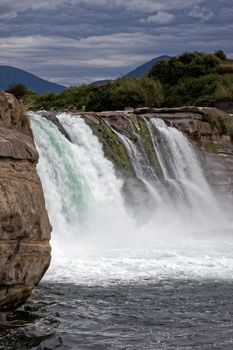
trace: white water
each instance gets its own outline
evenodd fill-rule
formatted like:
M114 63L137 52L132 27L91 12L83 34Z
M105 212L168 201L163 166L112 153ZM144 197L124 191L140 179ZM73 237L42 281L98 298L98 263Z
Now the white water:
M161 202L159 186L153 186L153 182L158 181L158 179L156 175L149 165L147 159L145 159L144 155L130 139L124 135L118 132L114 129L112 127L112 130L118 137L121 141L125 147L127 151L132 165L136 175L139 180L141 180L151 195L158 205L162 203Z
M44 279L51 281L67 281L77 283L108 283L114 281L128 281L145 279L154 280L166 278L224 278L231 279L233 275L232 239L222 231L229 226L221 210L204 177L194 151L184 136L175 129L168 128L161 122L153 122L161 134L166 145L170 163L174 171L170 178L182 185L187 201L180 201L176 207L163 201L145 225L138 227L136 219L132 218L125 207L122 192L123 181L117 177L112 164L104 156L102 146L82 119L68 114L62 114L58 116L60 122L69 134L72 143L67 140L53 123L32 112L32 125L40 157L38 169L43 185L49 215L53 228L53 262ZM163 159L164 155L163 150L157 150ZM156 193L160 192L155 188Z
M181 131L173 127L168 127L163 120L157 118L153 118L148 123L156 155L157 155L167 183L172 184L179 202L184 204L184 206L188 205L188 210L195 216L195 220L199 222L205 223L207 218L207 229L210 228L222 228L222 223L226 218L205 177L196 154L191 144ZM157 137L152 131L151 126L155 128L159 134L159 143L156 139Z

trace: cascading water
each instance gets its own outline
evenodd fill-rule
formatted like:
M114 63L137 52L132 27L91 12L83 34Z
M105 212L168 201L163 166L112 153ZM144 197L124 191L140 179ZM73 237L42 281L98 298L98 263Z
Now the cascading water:
M195 216L195 220L204 221L207 219L209 228L211 227L210 221L212 221L212 227L216 228L218 221L223 222L222 211L204 175L196 154L191 144L181 131L177 130L176 128L167 126L163 120L156 118L151 118L147 123L156 155L159 161L164 177L168 184L172 184L172 188L175 192L175 196L180 202L188 205L188 210ZM207 218L203 213L207 211ZM155 129L155 133L153 133L153 128ZM218 218L216 222L216 217Z
M43 184L49 216L53 227L53 264L45 279L70 281L80 283L107 283L111 281L124 280L151 279L188 276L197 277L222 275L225 266L233 266L232 249L232 241L219 244L219 237L211 231L220 227L225 219L220 208L205 179L193 148L181 132L165 125L164 121L153 119L148 122L155 152L162 168L164 178L176 184L178 200L175 205L169 195L169 187L165 188L168 196L162 196L159 186L164 186L163 179L148 179L148 172L144 170L143 155L132 141L117 132L118 137L124 144L128 152L137 176L142 182L147 183L160 201L160 205L155 207L152 217L139 227L136 220L128 212L122 195L123 181L117 177L112 163L105 158L102 146L89 127L82 118L63 113L56 117L69 135L72 143L61 133L53 123L39 114L31 113L33 131L40 156L38 170ZM225 270L225 276L229 277L229 270ZM155 130L159 135L160 141L157 140ZM224 251L224 260L221 259Z
M97 241L102 239L106 233L105 240L109 239L108 230L115 233L116 237L119 237L121 233L118 217L120 216L124 221L127 216L125 209L121 192L122 185L122 181L116 177L113 166L104 156L101 145L90 129L81 118L76 118L66 114L59 115L59 121L69 133L72 143L63 135L59 131L55 125L50 121L36 114L31 114L35 139L40 155L40 161L38 166L38 170L41 177L47 206L54 233L54 240L55 248L64 255L66 245L70 255L70 249L76 249L75 242L78 239L85 241L86 237L91 237ZM64 243L68 240L67 245Z
M113 132L117 135L125 147L129 156L132 165L134 170L137 177L144 185L151 197L157 204L161 203L161 196L158 185L157 188L154 184L158 182L158 178L152 168L149 164L148 159L146 158L141 145L141 150L126 136L117 131L113 128L111 128ZM139 135L136 135L138 139L139 139Z

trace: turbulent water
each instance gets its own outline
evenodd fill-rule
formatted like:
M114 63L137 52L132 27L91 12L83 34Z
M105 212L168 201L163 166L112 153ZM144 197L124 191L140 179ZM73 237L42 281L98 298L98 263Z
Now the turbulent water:
M32 125L40 157L38 168L44 190L48 212L53 228L52 241L53 255L52 264L40 286L23 310L10 316L13 323L20 319L27 323L18 329L14 329L0 337L0 349L11 349L16 344L16 349L208 349L233 349L232 327L233 323L232 293L233 281L233 256L232 223L230 217L222 207L209 186L201 168L197 154L185 136L179 130L167 126L161 119L150 119L146 123L154 149L154 156L158 159L161 170L160 176L149 166L141 143L136 143L114 129L127 151L137 178L146 186L154 204L151 215L145 220L139 221L127 207L124 194L124 179L117 176L114 166L105 156L101 144L83 119L62 113L57 117L69 136L70 142L53 123L38 114L31 113Z

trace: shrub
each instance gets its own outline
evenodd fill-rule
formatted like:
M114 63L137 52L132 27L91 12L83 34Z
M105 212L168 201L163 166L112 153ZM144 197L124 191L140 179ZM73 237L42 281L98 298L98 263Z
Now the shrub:
M177 84L166 91L165 101L164 104L168 106L196 105L209 106L213 106L215 102L214 95L219 77L215 74L211 74L197 78L187 78L182 80Z
M216 50L218 51L214 51L216 52L214 53L216 57L217 57L224 61L224 60L228 59L227 58L223 50Z
M233 123L228 120L227 120L220 116L206 115L203 117L203 121L205 121L209 123L213 129L216 129L219 134L222 135L230 135L232 139L233 133Z
M217 101L222 100L233 100L233 77L231 76L225 76L220 78L217 84L215 92L215 98Z
M29 95L35 94L34 92L28 89L25 85L21 84L13 84L15 85L10 85L6 90L5 88L5 92L13 94L16 98L21 99L26 96Z
M159 79L162 84L176 85L180 80L188 77L192 77L197 78L203 75L207 75L216 72L216 68L218 67L222 60L214 54L208 54L197 52L191 53L187 52L177 57L172 57L168 60L156 62L149 73L149 76L155 79Z
M37 97L34 102L34 109L46 109L50 110L55 108L62 109L69 108L69 106L73 106L78 110L95 111L112 110L123 109L126 107L133 107L133 108L146 106L159 107L163 101L163 90L161 84L157 81L155 81L147 77L140 79L124 77L100 86L93 85L78 87L72 87L58 94L51 93L42 95Z

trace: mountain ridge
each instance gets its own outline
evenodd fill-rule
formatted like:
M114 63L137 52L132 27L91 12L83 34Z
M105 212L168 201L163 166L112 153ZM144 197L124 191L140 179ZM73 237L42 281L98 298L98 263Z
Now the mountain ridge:
M147 74L156 62L161 60L165 60L169 58L171 56L166 55L162 55L157 57L156 57L142 64L131 71L124 76L128 77L132 77L139 78Z
M7 65L0 65L0 90L4 90L10 86L16 84L23 84L29 89L37 93L54 92L59 92L63 91L66 87L62 85L48 81L48 80L41 78L31 73L19 68Z
M156 62L161 60L165 60L171 57L167 55L162 55L154 58L138 66L134 69L122 76L127 77L140 78L148 74L151 69ZM116 79L104 79L92 83L92 84L103 85L111 81Z

